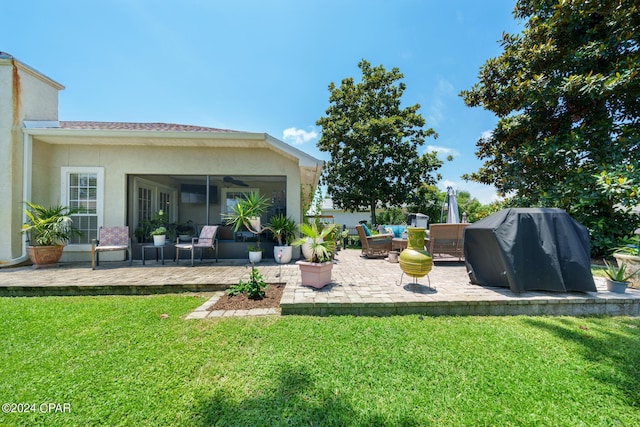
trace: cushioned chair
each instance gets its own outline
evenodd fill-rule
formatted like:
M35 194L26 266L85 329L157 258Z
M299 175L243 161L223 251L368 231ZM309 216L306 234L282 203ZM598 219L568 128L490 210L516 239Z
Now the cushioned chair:
M463 239L465 227L469 225L468 223L459 223L455 224L443 223L441 224L431 224L429 227L429 234L428 251L434 259L439 258L453 257L460 261L464 260L464 239Z
M191 251L191 266L194 266L194 255L195 249L200 249L200 260L203 261L203 255L205 250L214 249L217 263L218 259L218 240L217 236L218 226L207 225L202 227L199 237L193 237L191 243L181 243L177 242L175 246L176 252L176 263L179 264L179 259L180 251Z
M387 256L392 247L393 234L389 234L367 235L363 226L357 224L356 228L362 247L362 254L368 257L382 257Z
M92 269L95 269L99 264L99 253L107 251L126 251L130 265L132 264L131 241L129 234L129 228L126 226L116 226L112 227L99 227L98 239L93 239L91 252L92 258Z

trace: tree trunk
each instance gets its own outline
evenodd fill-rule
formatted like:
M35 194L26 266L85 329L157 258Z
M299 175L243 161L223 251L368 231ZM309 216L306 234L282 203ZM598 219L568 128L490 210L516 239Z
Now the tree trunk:
M376 202L375 200L371 200L370 204L371 220L371 224L372 226L376 224L376 209L375 211Z

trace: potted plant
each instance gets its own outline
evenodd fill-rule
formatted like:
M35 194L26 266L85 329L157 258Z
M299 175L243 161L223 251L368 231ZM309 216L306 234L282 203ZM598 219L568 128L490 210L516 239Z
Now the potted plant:
M271 217L269 223L264 227L273 233L274 237L278 244L274 248L274 259L279 263L289 263L292 258L292 248L291 244L295 237L296 227L295 221L283 214L278 214Z
M249 245L248 248L249 257L249 261L253 264L261 262L262 258L263 250L259 245Z
M627 265L623 263L620 264L620 266L615 266L610 264L605 260L603 260L606 266L605 272L607 284L607 290L617 293L624 293L629 283L629 278L638 272L630 273L630 274L626 272Z
M191 239L194 234L194 229L192 220L189 220L183 223L175 223L175 229L177 234L180 241L191 241Z
M249 231L257 236L257 246L255 251L250 251L250 260L255 259L262 259L262 250L260 247L260 234L265 230L261 227L260 218L266 211L269 205L267 199L255 192L248 194L234 206L230 208L232 212L225 215L225 221L227 225L231 225L236 233L243 226ZM252 256L251 252L255 252Z
M53 267L58 265L58 262L62 255L64 247L74 235L81 235L80 231L72 227L72 220L70 216L78 211L60 205L48 207L46 207L30 202L26 202L25 214L27 218L27 222L22 227L21 232L26 234L29 245L27 248L27 253L35 268Z
M155 246L162 246L165 244L166 240L167 229L163 226L160 226L151 231L150 235L153 237L154 245Z
M635 288L640 288L640 228L635 230L635 231L633 236L626 239L622 242L622 245L615 249L612 256L617 260L619 266L624 263L632 269L637 271L629 279L630 287Z
M331 272L333 265L332 259L335 248L335 240L328 238L334 232L335 224L330 224L323 226L315 222L309 223L300 224L300 232L304 236L292 243L295 245L307 245L309 255L305 261L300 260L295 263L300 266L302 281L302 285L317 288L321 288L330 283L331 283Z
M152 218L143 220L134 231L134 235L136 238L138 243L145 243L150 241L153 235L152 232L156 229L163 227L165 228L165 234L167 239L174 241L177 236L177 228L176 224L170 223L168 221L168 216L161 208L158 212L154 213Z

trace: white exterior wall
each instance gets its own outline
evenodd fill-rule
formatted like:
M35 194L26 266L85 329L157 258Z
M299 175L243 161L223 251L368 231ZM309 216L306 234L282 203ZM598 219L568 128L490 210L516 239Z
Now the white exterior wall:
M34 139L33 162L34 166L33 183L34 198L46 204L64 204L61 198L61 168L74 166L83 167L103 167L105 180L104 185L104 208L103 225L112 225L125 224L127 219L127 175L279 175L286 176L287 213L297 221L301 221L300 196L300 169L297 163L267 148L177 147L134 145L142 142L133 140L122 140L123 145L59 145L40 142ZM63 261L78 260L89 260L89 253L85 252L77 254L72 246L66 246ZM219 222L219 216L212 216L212 223ZM131 225L132 232L136 225Z
M24 120L57 120L58 112L58 92L62 86L12 58L1 57L0 62L0 154L0 180L3 184L0 189L0 241L6 242L0 246L0 266L17 262L23 255L23 237L20 232L23 221L24 183L24 138L22 126Z
M236 132L222 133L141 131L121 130L72 130L58 128L56 123L35 123L40 122L56 122L58 118L58 92L63 86L8 55L0 53L0 161L0 178L4 184L0 188L0 240L7 243L0 245L0 267L26 260L24 239L20 232L23 221L24 200L44 205L67 204L61 199L62 167L100 167L104 172L102 225L127 224L127 175L207 175L286 176L286 212L297 221L302 221L300 182L317 184L322 162L266 134ZM89 251L78 253L68 246L63 260L90 259ZM219 214L210 220L219 221Z

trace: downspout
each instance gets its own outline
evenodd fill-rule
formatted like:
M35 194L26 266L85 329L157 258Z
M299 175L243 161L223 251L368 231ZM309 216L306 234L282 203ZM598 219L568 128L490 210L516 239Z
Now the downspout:
M23 201L28 201L31 197L31 173L32 165L31 167L32 151L32 137L23 132ZM2 266L7 267L18 265L28 260L27 249L27 238L26 234L22 234L22 244L21 255L17 258L12 259L3 263ZM26 222L26 216L23 211L23 223Z
M27 135L23 132L23 201L29 200L31 193L31 137ZM13 128L12 132L19 132L20 124L20 107L21 91L20 78L15 60L12 59L13 86L12 90L13 104L13 117L12 124ZM26 246L26 235L22 235L21 255L17 258L12 259L2 263L3 267L15 266L28 260ZM23 224L26 220L26 216L23 212Z

